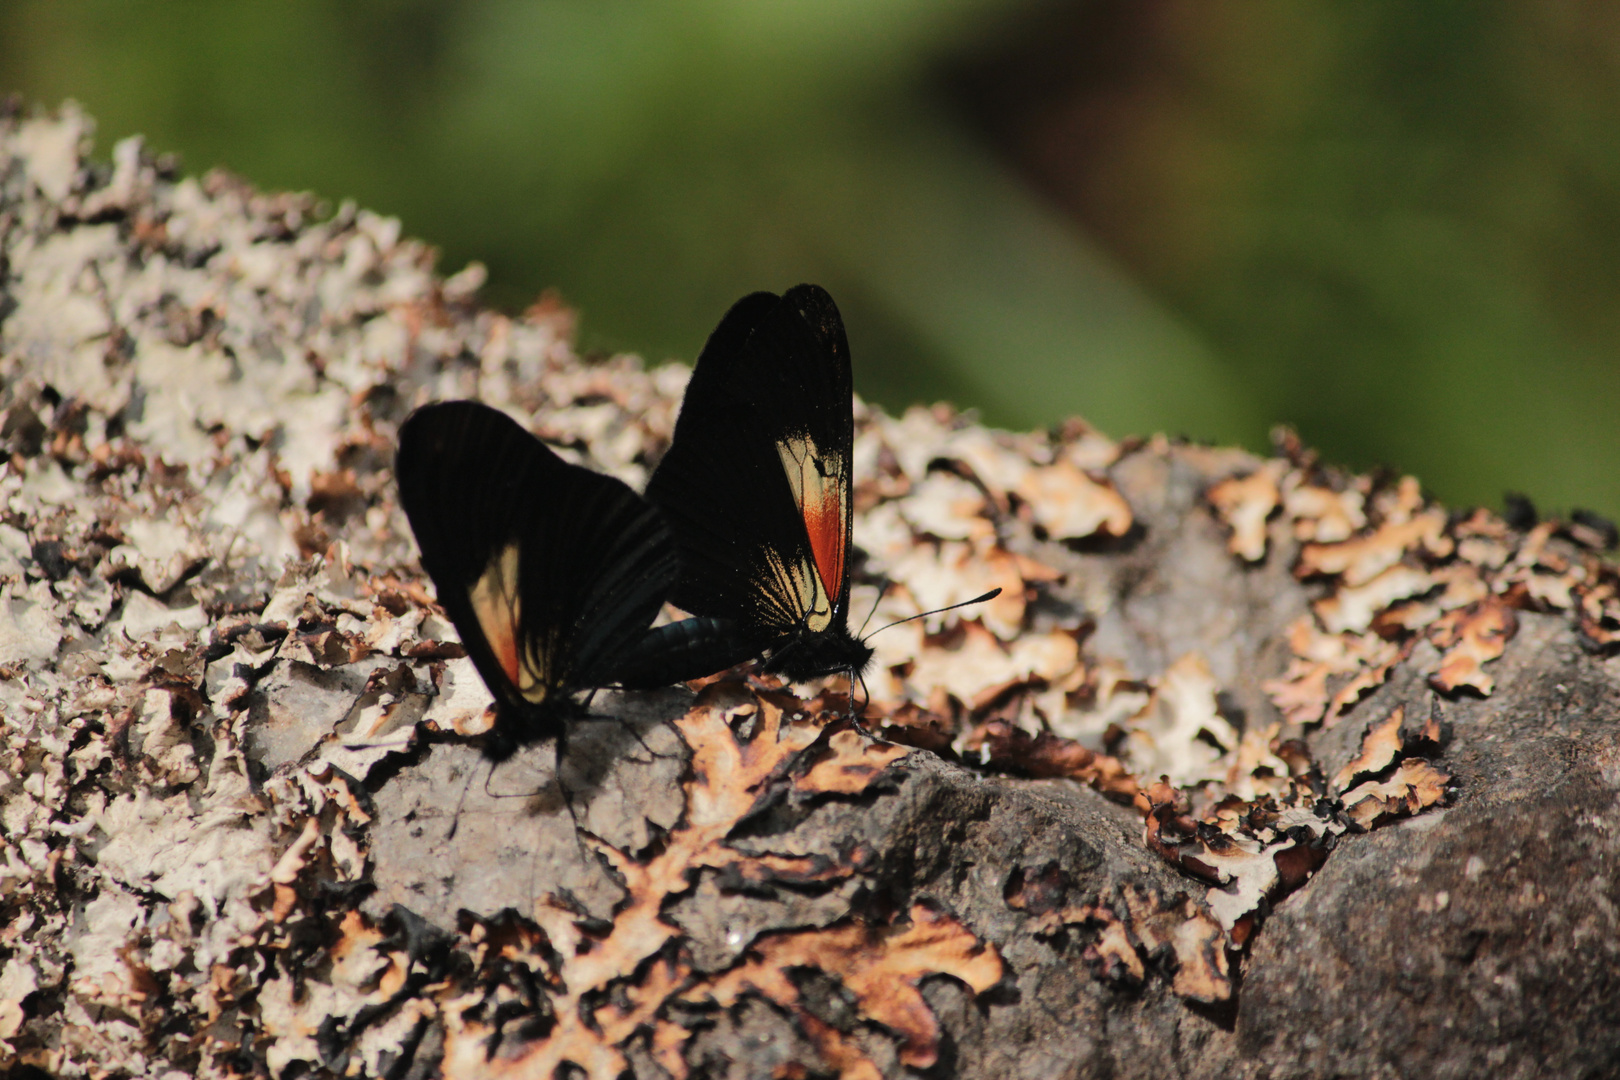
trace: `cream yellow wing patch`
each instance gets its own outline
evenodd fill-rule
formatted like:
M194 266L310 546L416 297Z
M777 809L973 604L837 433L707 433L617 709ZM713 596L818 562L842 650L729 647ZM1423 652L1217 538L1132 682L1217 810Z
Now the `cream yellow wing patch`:
M774 581L757 586L770 595L784 595L794 597L798 600L805 626L813 632L821 632L829 626L832 620L832 603L816 568L807 561L785 561L776 551L769 551L766 556L769 571Z
M845 576L848 512L848 462L833 454L824 454L807 435L794 435L777 442L777 450L802 520L815 562L815 575L819 580L822 599L839 596ZM805 608L813 614L822 610L819 605ZM831 616L829 600L826 607L828 621ZM809 591L801 588L799 594L804 595Z
M469 591L469 597L481 631L508 681L524 699L537 704L546 698L549 685L547 680L549 636L529 635L527 642L520 642L521 599L519 591L519 547L513 543L500 550L490 561L485 570Z

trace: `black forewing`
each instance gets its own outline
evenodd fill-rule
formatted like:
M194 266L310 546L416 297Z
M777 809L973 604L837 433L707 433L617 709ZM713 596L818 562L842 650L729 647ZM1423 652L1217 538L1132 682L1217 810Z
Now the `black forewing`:
M548 700L558 693L615 682L615 670L655 617L677 576L678 564L669 533L658 512L619 480L567 463L503 413L475 402L448 402L420 408L402 424L396 470L402 503L417 538L424 567L435 582L441 602L495 698L520 714L536 712L511 681L480 625L470 592L500 554L516 544L518 612L512 634L521 655L530 648L543 658Z
M847 483L853 440L851 365L843 324L832 298L818 286L800 285L780 297L756 292L734 304L704 347L687 388L671 446L651 479L646 493L668 520L682 559L682 577L670 600L694 614L738 620L774 634L790 632L804 615L799 598L787 590L759 586L771 580L770 553L797 564L814 559L805 523L788 483L776 447L784 436L805 436L841 463ZM834 595L835 629L844 630L848 595L849 517L843 520L844 573Z

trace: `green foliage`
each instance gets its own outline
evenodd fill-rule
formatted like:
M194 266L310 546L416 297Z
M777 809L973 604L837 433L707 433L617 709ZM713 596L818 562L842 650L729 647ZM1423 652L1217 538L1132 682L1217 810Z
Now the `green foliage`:
M132 131L181 154L190 172L221 163L267 187L309 188L403 217L407 230L442 246L447 271L474 257L491 267L490 299L517 308L549 286L582 309L587 343L691 358L725 305L749 289L822 281L847 309L862 390L890 404L944 397L981 407L990 421L1027 426L1079 412L1113 433L1162 429L1262 446L1267 423L1292 420L1333 459L1412 469L1450 500L1495 502L1504 488L1525 489L1545 504L1620 510L1619 319L1620 146L1614 28L1596 5L1296 0L1237 6L1164 3L1152 8L1164 77L1151 107L1125 113L1137 153L1108 175L1139 207L1135 219L1098 230L1129 275L955 122L941 103L936 73L1054 5L1022 0L687 0L281 0L273 5L232 0L12 0L0 10L0 83L45 104L74 96L100 120L103 145Z

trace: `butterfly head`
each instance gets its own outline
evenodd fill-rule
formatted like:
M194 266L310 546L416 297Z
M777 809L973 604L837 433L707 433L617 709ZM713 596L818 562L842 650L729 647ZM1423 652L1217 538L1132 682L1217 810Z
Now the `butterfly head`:
M509 700L495 702L495 723L481 737L479 744L483 757L496 764L509 760L520 748L553 739L558 741L560 751L570 722L588 715L588 707L569 694L559 692L540 704Z
M825 632L802 631L778 645L765 665L766 670L783 675L796 683L847 671L852 680L859 677L871 660L874 651L863 640L851 635L844 626L839 625Z

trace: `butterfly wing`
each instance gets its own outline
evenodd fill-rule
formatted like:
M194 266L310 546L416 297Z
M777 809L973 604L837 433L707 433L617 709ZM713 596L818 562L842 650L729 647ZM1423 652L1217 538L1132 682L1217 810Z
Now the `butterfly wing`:
M502 412L463 400L418 408L402 425L396 467L401 502L419 543L422 565L435 582L440 601L502 711L532 729L515 733L519 741L555 733L558 702L570 690L614 683L615 670L647 630L677 577L678 563L668 532L658 512L621 481L566 462Z
M647 495L666 515L682 557L682 575L671 601L694 614L733 620L758 629L763 647L779 636L799 631L844 633L847 622L851 517L852 385L849 350L839 313L829 294L815 285L800 285L781 297L756 292L735 304L705 345L688 386L671 446L648 485Z

